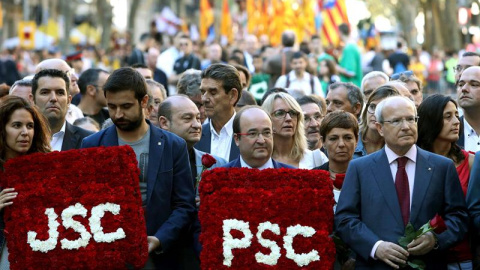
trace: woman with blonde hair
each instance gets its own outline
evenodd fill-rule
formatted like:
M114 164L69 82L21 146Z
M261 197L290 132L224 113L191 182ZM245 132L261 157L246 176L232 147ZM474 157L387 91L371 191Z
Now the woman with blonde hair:
M298 168L307 169L311 169L321 165L327 161L326 156L318 150L312 151L308 150L307 145L304 128L304 118L301 107L295 99L290 95L286 93L277 93L269 95L262 105L262 106L270 115L272 119L274 138L274 145L272 158L280 162L291 165Z

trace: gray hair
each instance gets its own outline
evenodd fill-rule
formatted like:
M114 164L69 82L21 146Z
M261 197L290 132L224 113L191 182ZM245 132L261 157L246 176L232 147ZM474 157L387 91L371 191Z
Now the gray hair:
M379 71L373 71L371 72L370 72L364 76L361 82L361 92L364 93L364 85L366 81L372 78L380 77L383 78L387 83L389 80L389 79L388 75L383 72Z
M147 93L149 97L149 102L148 102L150 105L150 99L153 104L152 92L150 91L150 87L157 87L160 89L162 96L162 101L166 99L167 97L166 90L164 86L156 81L152 79L146 79L147 87Z
M13 95L11 94L15 91L13 91L16 86L21 86L32 87L32 80L24 79L19 80L15 81L13 85L11 86L9 91L9 95Z
M201 81L201 71L199 70L191 69L187 69L181 76L177 84L177 94L183 94L188 96L189 97L194 97L198 95L201 95L200 87Z
M415 114L416 117L417 115L417 110L414 101L413 101L407 97L403 96L391 96L384 99L376 106L375 113L376 122L381 123L385 122L384 121L383 115L383 111L385 104L389 101L393 99L404 99L413 107Z

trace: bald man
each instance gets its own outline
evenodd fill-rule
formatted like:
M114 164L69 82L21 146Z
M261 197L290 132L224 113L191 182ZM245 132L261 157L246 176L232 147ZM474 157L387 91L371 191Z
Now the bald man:
M466 150L474 152L480 151L480 96L480 67L476 66L472 66L464 70L457 84L457 98L458 104L463 110L463 115L461 118L463 128L460 132L460 136L457 143Z

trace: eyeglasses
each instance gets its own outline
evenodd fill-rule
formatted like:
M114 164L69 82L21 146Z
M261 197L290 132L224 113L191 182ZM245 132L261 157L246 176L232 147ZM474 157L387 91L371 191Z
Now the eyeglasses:
M263 138L271 138L272 136L272 131L270 130L266 130L262 132L254 131L253 131L246 133L236 133L238 137L239 136L245 136L250 139L258 139L261 134Z
M396 73L392 75L391 75L390 79L393 80L397 80L403 75L407 77L408 78L414 75L413 72L414 71L408 70L407 71Z
M372 114L374 114L376 109L377 104L371 103L367 106L367 111Z
M457 73L462 71L472 66L470 65L466 65L464 66L458 65L454 67L453 68L454 72L458 72Z
M404 121L408 123L406 124L413 124L418 122L419 117L417 116L410 116L410 117L394 119L390 120L385 120L381 122L384 123L388 123L392 125L393 126L400 126Z
M307 124L311 122L313 120L317 121L318 122L324 117L319 113L317 113L312 116L312 117L305 115L305 123Z
M276 111L272 114L274 118L281 119L282 119L286 117L286 114L289 114L291 118L297 118L299 114L300 113L294 110L286 111L281 109Z

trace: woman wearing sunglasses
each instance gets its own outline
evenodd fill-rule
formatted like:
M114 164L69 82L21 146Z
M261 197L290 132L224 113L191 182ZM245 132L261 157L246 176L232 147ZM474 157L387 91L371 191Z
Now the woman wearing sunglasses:
M272 120L274 139L274 145L272 158L277 161L299 168L306 169L311 169L321 165L328 160L324 154L318 150L312 151L308 150L304 129L304 117L300 106L296 100L290 95L285 93L276 93L269 96L263 103L262 108L270 114Z
M379 150L385 145L384 140L378 132L376 128L375 121L376 123L375 112L376 106L384 99L390 96L396 96L400 95L399 91L391 85L383 85L374 90L370 96L367 102L366 107L363 111L361 116L360 129L358 141L357 146L355 150L353 159L364 156Z
M418 124L418 136L417 145L423 149L446 157L452 160L455 164L464 195L466 195L470 175L470 171L474 160L474 155L460 148L456 143L459 137L460 123L456 102L451 97L437 94L435 94L425 99L419 107L418 112L419 119ZM463 241L454 246L448 250L446 259L449 264L449 269L472 269L472 255L469 248L468 235L466 235ZM438 215L434 220L438 221L435 232L440 234L445 228L443 221Z

